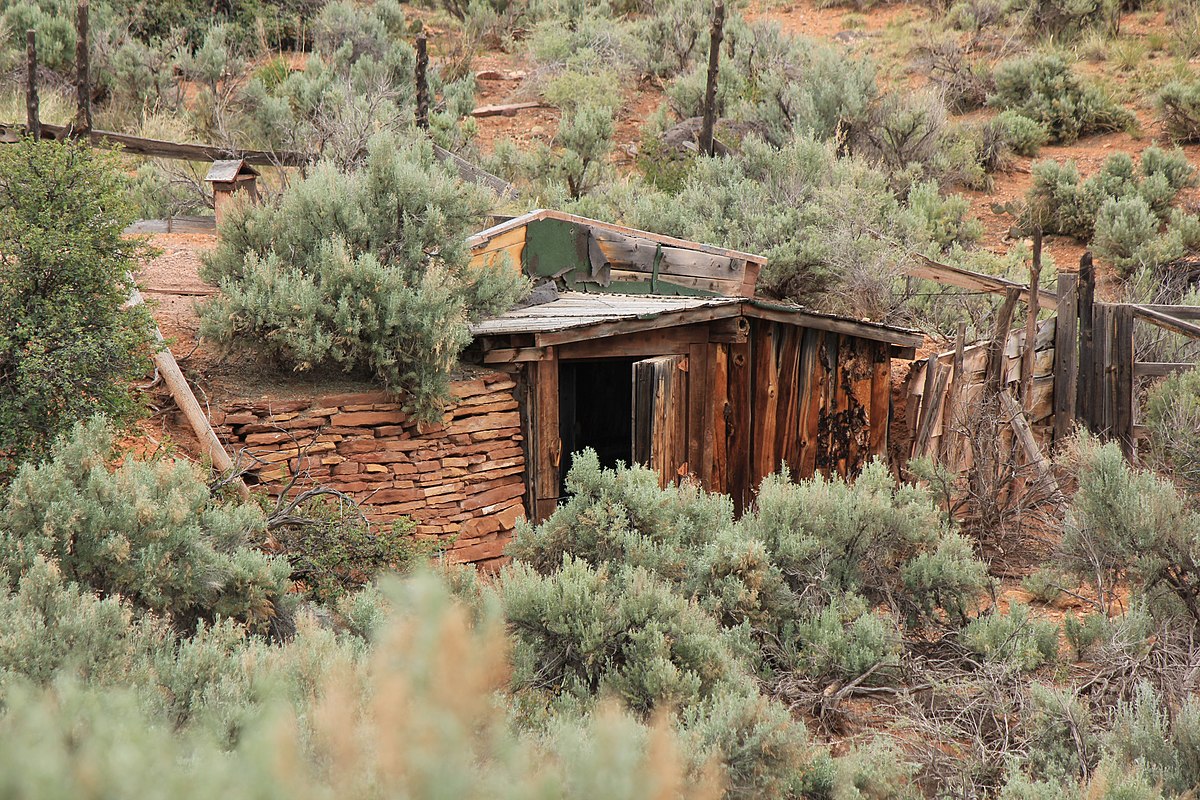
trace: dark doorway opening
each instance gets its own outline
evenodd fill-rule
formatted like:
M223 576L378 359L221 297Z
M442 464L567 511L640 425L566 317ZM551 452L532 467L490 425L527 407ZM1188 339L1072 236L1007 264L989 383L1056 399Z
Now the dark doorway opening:
M562 439L563 455L560 479L564 478L570 466L570 455L590 447L597 452L601 467L612 468L619 462L630 463L632 459L632 387L633 358L560 362L559 388L560 435Z

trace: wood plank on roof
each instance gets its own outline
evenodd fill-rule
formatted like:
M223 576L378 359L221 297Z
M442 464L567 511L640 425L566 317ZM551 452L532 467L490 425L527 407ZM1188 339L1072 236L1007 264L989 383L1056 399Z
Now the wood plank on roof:
M863 322L835 316L815 314L801 309L786 309L771 307L755 302L749 302L745 308L746 315L762 319L792 324L852 336L886 342L903 347L918 347L924 342L924 336L918 332L899 329L877 323Z

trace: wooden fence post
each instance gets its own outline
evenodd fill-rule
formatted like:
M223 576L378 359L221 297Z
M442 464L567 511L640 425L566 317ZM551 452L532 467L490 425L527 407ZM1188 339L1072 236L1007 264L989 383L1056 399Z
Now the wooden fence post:
M88 0L80 0L77 7L76 24L77 39L76 46L76 72L77 112L75 127L77 132L86 133L92 130L93 124L89 67L89 13Z
M1058 303L1055 338L1054 390L1053 409L1053 442L1060 442L1069 435L1075 423L1079 369L1077 336L1078 328L1078 276L1068 273L1060 273L1058 277L1057 287Z
M29 28L26 32L27 77L26 94L26 106L27 114L26 131L35 141L41 138L39 111L39 98L37 88L37 69L36 36L35 30Z
M1025 341L1021 358L1020 381L1020 395L1023 407L1026 412L1031 411L1032 397L1032 385L1035 356L1035 341L1037 334L1037 321L1039 306L1038 297L1042 255L1042 232L1039 227L1033 234L1033 250L1030 271L1029 298L1025 328Z
M714 132L716 116L716 98L719 67L720 47L723 37L724 5L722 0L718 0L714 8L710 39L710 48L702 125L700 134L699 147L702 153L708 157L714 154Z
M1134 309L1128 305L1114 306L1114 317L1113 334L1115 338L1112 349L1114 364L1113 384L1114 431L1127 458L1132 462L1136 460L1136 439L1134 433L1134 377L1133 373L1134 359Z
M416 93L416 123L417 127L424 130L429 128L428 115L429 98L428 91L427 70L428 66L427 33L423 30L418 35L416 41L416 58L415 71Z
M1019 289L1011 288L1006 291L1005 300L998 312L993 336L988 348L987 363L987 384L989 396L999 392L1005 383L1007 367L1006 349L1013 316L1020 294Z
M1096 431L1095 419L1097 410L1092 405L1093 389L1091 385L1094 379L1093 369L1094 355L1094 317L1095 279L1091 252L1085 252L1080 261L1078 303L1077 310L1079 333L1078 381L1077 396L1077 414L1091 430Z

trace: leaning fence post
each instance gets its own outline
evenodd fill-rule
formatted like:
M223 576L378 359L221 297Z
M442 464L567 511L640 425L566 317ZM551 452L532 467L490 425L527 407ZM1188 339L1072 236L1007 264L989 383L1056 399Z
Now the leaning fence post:
M36 36L35 30L29 29L26 33L27 77L26 94L26 108L27 114L26 131L35 141L41 139L41 133L39 113L39 98L37 88L37 69Z

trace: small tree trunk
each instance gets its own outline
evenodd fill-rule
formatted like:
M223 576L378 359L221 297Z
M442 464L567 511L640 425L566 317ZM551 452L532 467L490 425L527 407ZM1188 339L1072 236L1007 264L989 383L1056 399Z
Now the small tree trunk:
M93 126L91 99L91 88L89 70L89 12L88 0L80 0L77 6L76 27L77 36L76 51L76 68L77 114L75 124L77 132L85 133L91 131Z
M26 32L27 75L26 98L26 104L27 116L26 131L35 141L40 139L41 134L39 112L39 100L37 88L36 32L32 29Z
M710 38L710 47L702 126L700 134L699 146L702 153L710 157L714 151L714 130L716 118L716 99L719 68L720 48L723 37L724 7L722 0L718 0L714 9Z
M427 43L427 35L423 30L416 39L416 58L415 71L416 93L416 126L421 129L428 129L429 125L428 118L428 111L429 101L427 75L428 62Z
M1030 273L1030 284L1025 331L1025 346L1022 356L1021 379L1021 394L1024 411L1031 411L1032 401L1032 384L1035 355L1035 342L1037 327L1039 284L1041 268L1043 235L1039 226L1033 233L1033 249Z

